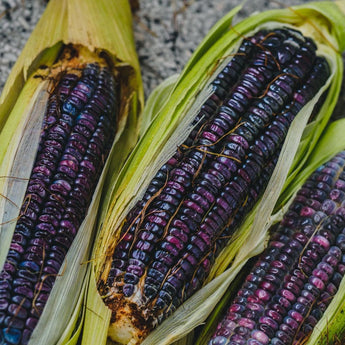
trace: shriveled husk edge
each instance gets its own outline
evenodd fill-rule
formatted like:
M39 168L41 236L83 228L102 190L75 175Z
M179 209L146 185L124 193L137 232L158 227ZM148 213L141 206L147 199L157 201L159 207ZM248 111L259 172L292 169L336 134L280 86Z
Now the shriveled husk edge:
M211 276L215 278L187 301L170 317L144 340L142 344L169 344L185 335L195 327L204 321L238 272L248 259L263 250L267 229L276 217L270 216L288 174L296 174L304 163L329 119L336 102L340 89L342 74L342 64L339 40L345 29L338 24L345 22L335 3L327 2L279 10L270 11L255 15L230 28L233 17L240 8L236 8L215 25L195 53L171 91L171 85L161 89L161 97L156 97L155 102L165 103L132 153L118 177L114 181L114 187L103 203L98 235L92 257L93 265L89 288L83 345L95 343L105 344L104 324L109 322L111 313L105 306L99 307L102 300L97 291L96 284L100 276L109 270L110 262L105 259L110 257L119 235L119 229L128 211L141 196L152 177L159 168L173 153L190 131L190 124L198 108L211 92L210 87L205 87L216 75L222 64L226 64L226 59L236 52L241 36L248 36L262 26L295 25L300 28L303 23L303 32L308 36L312 35L319 44L320 54L326 57L331 67L332 74L327 84L302 110L292 125L273 176L262 200L256 207L236 235L236 240L232 240L230 246L225 249L216 264ZM313 107L321 94L328 87L328 95L323 107L308 127L308 131L303 132ZM222 273L232 259L232 268ZM303 147L297 146L301 139ZM97 312L92 308L97 305ZM149 109L156 108L152 104Z
M139 65L134 45L131 11L127 0L117 0L116 3L105 0L94 1L88 0L51 0L11 72L0 98L0 193L2 197L0 203L1 224L0 229L0 268L3 266L19 212L37 149L41 125L48 97L49 80L32 77L42 65L51 66L56 60L65 44L80 45L97 54L104 52L113 65L117 74L121 76L121 98L120 113L117 133L112 148L85 219L81 226L57 278L50 297L38 324L30 340L30 344L75 344L78 339L84 315L80 313L86 287L87 260L89 259L94 231L94 225L101 196L102 185L106 182L107 170L116 175L127 156L136 143L140 130L140 114L143 107L143 91Z

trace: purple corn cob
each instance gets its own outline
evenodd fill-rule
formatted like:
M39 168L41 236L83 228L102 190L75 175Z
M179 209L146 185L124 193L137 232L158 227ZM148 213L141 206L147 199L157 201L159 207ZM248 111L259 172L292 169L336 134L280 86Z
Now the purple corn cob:
M304 343L336 293L344 273L345 235L345 210L344 206L345 196L345 152L341 152L328 162L316 170L300 189L280 224L274 229L267 248L258 260L231 304L226 315L218 325L216 332L208 345L237 345L241 344L256 345L295 345Z
M0 345L27 344L47 301L66 254L87 212L92 196L111 146L115 134L117 105L116 101L117 87L111 70L104 63L87 63L83 68L73 69L58 76L59 82L50 95L43 123L38 150L27 188L6 261L0 275Z
M271 32L262 31L242 43L238 54L213 81L214 92L202 107L195 121L196 127L170 160L160 169L149 185L143 197L129 213L122 228L120 238L113 254L111 268L106 280L99 280L99 289L107 305L112 308L114 321L129 313L129 319L138 318L140 332L144 334L167 317L203 284L216 257L262 194L272 173L291 122L301 109L315 94L328 78L329 72L327 62L315 54L316 47L313 42L296 31L283 28Z

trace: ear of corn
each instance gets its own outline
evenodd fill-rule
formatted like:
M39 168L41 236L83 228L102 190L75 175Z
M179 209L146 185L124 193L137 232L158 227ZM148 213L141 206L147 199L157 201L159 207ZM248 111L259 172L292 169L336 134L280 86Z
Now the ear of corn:
M267 247L258 259L233 300L227 312L210 341L208 345L245 344L267 344L284 345L305 343L337 292L344 273L344 234L345 224L343 203L345 195L343 191L344 181L345 153L341 152L313 172L299 190L280 223L272 229Z
M107 308L98 305L102 298L97 293L95 280L106 282L111 266L111 257L117 242L122 237L120 233L122 224L127 213L143 195L151 179L189 134L192 121L201 105L212 93L211 81L224 67L235 53L243 36L247 37L261 29L271 29L292 24L305 35L313 38L318 47L318 53L326 58L331 70L331 75L327 82L313 98L302 109L291 125L271 180L261 201L248 216L233 241L219 256L209 276L209 283L191 297L152 333L144 340L142 344L168 344L186 334L197 325L203 322L248 258L262 251L266 231L272 220L270 216L280 192L283 188L287 175L294 176L302 167L326 124L334 107L340 88L342 72L342 61L339 52L341 48L341 38L344 28L338 25L343 22L343 16L334 3L324 3L290 9L273 11L254 16L238 24L229 30L236 9L216 25L197 51L174 86L167 101L157 98L163 105L151 124L127 162L115 183L115 187L107 197L108 202L102 212L101 226L93 255L94 261L90 279L87 314L83 344L91 344L106 336L99 330L105 328L103 324L110 321L111 314ZM317 115L307 124L311 113L320 96L328 87L328 93ZM131 344L136 344L141 336L134 328L133 339L127 341ZM111 335L121 332L114 321L109 333ZM170 84L162 92L162 97L170 92ZM221 274L231 261L231 269ZM97 316L91 308L97 304Z
M332 156L345 149L345 141L342 139L345 128L345 120L343 119L330 123L325 130L300 173L296 175L294 181L288 185L276 204L275 212L269 224L273 224L282 219L282 213L286 210L297 190L299 190L307 178L320 166L328 161ZM338 293L333 298L326 312L315 327L311 336L305 344L311 345L316 344L333 344L337 345L342 343L344 338L344 326L343 312L345 304L344 283L344 279L338 289ZM239 280L237 277L212 313L209 317L198 339L194 339L195 345L202 345L207 344L213 333L217 324L225 313L226 307L234 297L237 291L240 287L241 282L246 278L242 272Z
M337 293L331 300L326 311L318 323L306 344L307 345L319 344L322 345L332 344L339 345L343 343L345 338L345 333L344 324L345 320L344 316L345 300L345 280L343 279L338 289ZM298 178L299 181L304 181L307 175L318 166L325 163L329 158L329 152L343 150L345 146L344 140L340 140L343 136L345 121L342 119L330 124L320 141L320 145L317 146L312 155L306 169L305 173ZM297 183L300 187L301 182Z
M296 343L311 344L342 344L344 340L343 313L345 295L344 290L344 258L343 251L344 225L342 196L344 161L344 151L339 153L329 161L329 150L345 149L345 142L342 138L345 120L340 120L330 125L309 160L305 171L299 175L296 184L300 187L303 180L302 188L293 188L297 193L296 198L289 204L289 208L279 226L273 227L267 249L260 257L249 275L240 279L244 284L240 290L237 286L237 295L230 291L221 302L210 319L196 344L239 344L252 335L258 339L245 340L249 343L291 344L293 338ZM210 327L213 334L219 309L231 298L232 302L226 317L219 325L210 342ZM248 309L239 306L243 301L241 296L250 299L249 307L258 307L255 318L251 317ZM269 310L279 298L274 295L286 296L289 301L281 299L280 310L275 309L278 313ZM273 272L273 265L284 262L280 276ZM294 248L289 246L302 239L302 232L307 242ZM259 312L262 301L266 318ZM325 250L318 244L322 237ZM254 323L256 331L248 331ZM281 286L278 290L270 289L274 286ZM290 269L290 275L285 272L286 268ZM293 311L288 312L290 303ZM267 296L269 303L263 302ZM288 237L282 236L282 230ZM237 322L244 327L237 327ZM263 262L267 259L268 266ZM254 295L259 298L256 302ZM291 256L294 250L298 251ZM330 269L330 265L336 265ZM273 280L274 275L277 280Z
M105 170L110 169L115 175L136 141L140 130L140 114L143 104L143 94L139 67L135 51L131 25L131 15L128 2L124 0L115 2L102 1L53 1L49 2L46 10L13 69L0 98L0 141L1 145L0 162L0 193L2 197L0 206L2 215L0 231L0 266L3 270L1 274L1 327L0 344L10 344L27 343L30 337L30 344L66 343L73 344L77 342L84 316L82 312L83 296L86 286L86 271L94 225L101 196L101 187L106 180ZM21 339L16 329L22 329L24 310L30 302L30 293L19 307L15 308L13 317L5 317L4 310L8 292L3 291L7 278L3 279L9 267L7 254L18 216L21 215L19 224L23 220L22 213L30 210L25 205L19 210L24 200L28 201L33 194L30 190L32 183L27 182L36 157L36 149L42 149L42 129L53 131L52 135L56 136L50 119L43 120L47 104L54 110L54 91L59 90L57 97L63 95L69 83L76 83L66 80L89 73L91 82L80 82L75 91L76 97L72 102L81 102L70 109L71 104L61 103L62 110L75 114L73 109L84 106L84 100L93 82L93 74L98 75L99 66L104 83L107 77L115 79L121 90L121 101L117 100L117 119L113 119L102 128L108 130L116 124L117 128L110 155L105 168L95 188L92 200L88 201L88 212L79 211L79 215L86 212L86 219L78 221L81 225L64 261L51 272L46 267L47 281L53 277L57 279L46 304L46 296L39 296L44 291L44 283L36 285L34 293L33 309L30 313L41 312L41 308L45 305L37 326L33 326L35 320L28 321L30 331ZM67 56L65 62L58 60L67 45L78 57ZM68 184L61 180L53 188L57 187L60 192L49 191L52 195L63 191L60 187L68 188ZM45 251L38 242L32 246L38 256L38 250ZM43 171L40 167L35 170L36 178L42 178ZM23 269L18 274L29 277L30 273ZM65 80L65 89L54 87ZM74 134L76 141L83 142L83 137ZM24 264L32 270L34 266L25 260ZM107 155L100 152L99 159L105 160ZM27 183L29 187L29 194L24 195ZM84 89L81 93L77 90L79 86ZM18 302L11 289L10 294ZM66 135L56 128L60 135ZM111 83L107 82L111 93ZM92 170L92 164L86 167ZM46 224L44 229L42 233L48 229ZM78 200L83 203L82 196ZM65 119L65 125L70 120ZM84 130L80 124L79 130ZM49 255L48 251L42 254Z

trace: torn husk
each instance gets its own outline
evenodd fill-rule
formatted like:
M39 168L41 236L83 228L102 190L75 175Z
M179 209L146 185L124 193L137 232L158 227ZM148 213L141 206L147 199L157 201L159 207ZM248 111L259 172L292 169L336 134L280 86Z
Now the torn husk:
M148 129L127 161L115 183L115 187L107 197L109 203L104 205L99 231L93 255L93 265L96 281L90 280L93 293L88 296L89 303L87 334L83 339L83 344L91 344L106 336L97 328L106 323L111 322L109 334L115 339L119 339L118 333L124 333L123 327L128 327L128 332L121 337L130 344L169 344L185 335L205 320L215 304L221 297L235 276L248 259L263 250L267 229L278 216L272 217L273 209L281 191L287 188L286 179L292 180L303 166L325 127L335 105L340 89L342 74L342 61L340 52L343 48L344 27L338 24L344 22L344 17L334 2L322 2L309 5L265 12L251 17L232 27L231 22L239 7L234 10L217 23L194 54L175 85L167 85L160 90L161 96L154 101L161 105L148 107L149 111L159 109ZM270 28L290 25L298 29L306 36L312 37L318 48L318 53L327 59L331 69L331 75L325 86L318 93L302 110L292 124L270 182L263 197L246 219L229 246L225 248L216 261L206 285L189 299L143 341L149 327L142 319L150 320L149 311L137 305L130 305L120 299L112 306L113 316L105 306L103 310L97 309L97 316L92 311L92 304L107 296L96 296L96 284L103 285L109 273L112 254L119 238L119 234L126 215L135 203L143 194L149 182L160 167L174 152L187 136L197 109L210 94L210 82L236 51L242 37L247 37L261 28ZM327 93L324 102L315 117L308 123L309 118L316 103L327 88ZM94 325L94 333L90 330ZM231 262L231 267L226 270Z
M0 153L0 192L3 197L0 204L2 222L0 229L0 266L3 266L15 226L37 150L47 100L62 76L69 73L80 74L86 64L97 63L100 67L107 66L112 72L120 88L119 116L117 118L117 131L109 158L98 184L86 217L81 226L56 280L50 297L38 324L30 340L30 344L67 343L72 344L76 342L84 315L82 311L82 302L86 284L85 278L98 206L101 198L101 190L106 178L106 171L118 172L122 163L136 142L140 129L140 114L143 107L143 93L139 66L134 46L130 8L127 1L119 0L115 2L102 1L51 0L17 61L6 83L0 99L0 141L2 149Z

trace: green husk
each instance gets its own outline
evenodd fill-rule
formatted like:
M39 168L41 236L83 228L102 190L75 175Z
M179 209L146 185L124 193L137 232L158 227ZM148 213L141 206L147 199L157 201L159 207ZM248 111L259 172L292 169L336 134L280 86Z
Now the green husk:
M266 12L254 15L232 27L230 22L241 7L236 8L215 25L196 51L174 86L169 85L160 89L155 97L154 104L147 110L160 109L124 166L113 187L107 196L108 203L103 205L99 228L92 261L96 281L102 276L106 278L109 267L111 254L119 235L119 229L126 214L143 193L151 178L189 133L191 122L198 108L211 92L209 85L218 72L228 61L237 48L241 37L248 36L260 28L284 25L295 25L307 36L312 36L319 46L319 53L327 58L332 70L332 74L326 86L302 110L293 123L275 171L263 198L247 218L230 245L225 249L216 262L208 283L186 302L143 341L143 345L158 345L169 344L181 338L206 319L229 285L248 259L263 250L268 227L281 217L283 204L273 213L275 205L282 190L289 194L289 184L302 168L329 120L339 94L342 76L342 62L340 52L344 46L345 17L334 2L320 2L302 6ZM109 322L110 316L107 307L103 306L102 312L98 309L98 316L84 326L88 331L88 337L83 338L82 345L105 343L98 341L105 337L100 328L104 322ZM327 86L328 94L324 105L314 120L307 125L308 119L314 105ZM92 291L88 297L94 303L101 298ZM86 313L93 314L91 303ZM90 327L94 327L94 333L90 334ZM168 100L163 99L170 93ZM231 267L225 271L231 261Z
M65 45L75 45L83 55L105 56L120 78L121 90L121 100L118 129L112 149L94 195L86 218L81 226L57 278L50 297L38 324L30 340L30 344L40 345L53 344L76 344L82 328L84 299L87 283L86 276L98 206L100 202L102 187L106 180L106 171L110 170L114 174L118 173L124 160L137 141L141 124L140 114L143 107L143 91L139 65L134 45L131 11L127 0L110 1L106 0L51 0L11 72L0 98L0 195L4 197L0 198L0 269L4 263L26 187L37 149L42 119L49 94L50 80L44 76L40 66L46 66L44 70L49 70L56 61Z

